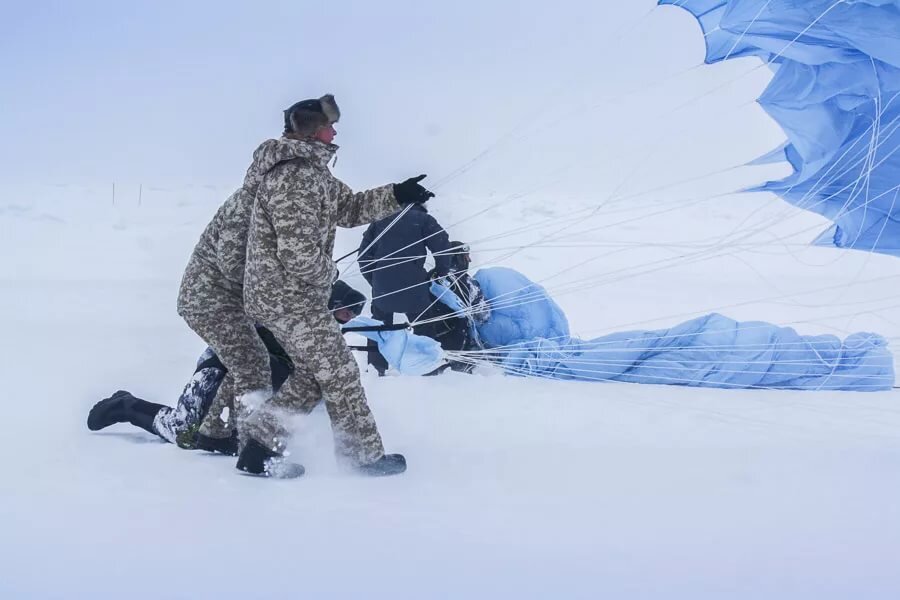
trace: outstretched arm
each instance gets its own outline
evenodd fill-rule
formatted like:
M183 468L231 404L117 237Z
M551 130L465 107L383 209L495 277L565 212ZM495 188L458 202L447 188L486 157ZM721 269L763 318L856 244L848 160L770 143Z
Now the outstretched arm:
M349 228L367 224L381 219L398 211L400 207L394 195L393 185L387 185L361 192L355 193L344 183L336 179L338 186L338 226Z

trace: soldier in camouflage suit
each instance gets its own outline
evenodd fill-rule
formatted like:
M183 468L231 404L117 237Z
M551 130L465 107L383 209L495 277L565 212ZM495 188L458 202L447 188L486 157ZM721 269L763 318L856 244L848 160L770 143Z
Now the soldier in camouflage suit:
M229 197L217 212L203 233L193 252L183 276L178 297L178 312L195 332L213 349L229 372L228 389L235 395L238 427L248 410L247 405L261 402L272 394L268 352L257 334L252 321L246 316L243 303L243 287L247 234L254 198L265 173L283 161L305 157L303 149L286 147L277 140L269 140L257 147L241 188ZM210 431L211 436L224 435L225 431Z
M247 422L247 438L236 467L250 473L288 477L302 474L302 467L282 458L287 435L282 421L285 408L309 412L323 397L332 424L336 451L342 462L374 476L392 474L406 470L403 455L386 455L360 379L359 369L326 305L336 268L332 258L336 226L353 227L366 224L396 212L401 205L428 200L433 195L418 183L424 176L355 194L327 169L338 148L332 143L339 111L331 95L300 102L285 111L286 135L277 141L281 155L290 156L268 170L259 184L250 222L244 283L246 313L273 332L298 368L277 393L254 412Z

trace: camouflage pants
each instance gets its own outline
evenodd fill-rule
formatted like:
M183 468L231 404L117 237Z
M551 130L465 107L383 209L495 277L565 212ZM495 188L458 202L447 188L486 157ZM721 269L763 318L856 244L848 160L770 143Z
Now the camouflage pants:
M272 449L281 450L287 437L284 421L287 412L310 412L323 398L331 421L335 442L335 450L340 460L351 465L361 465L376 461L384 455L382 441L360 380L359 368L344 340L338 324L323 302L310 306L297 306L293 314L253 314L257 319L275 335L295 363L295 371L275 395L251 416L247 424L247 434Z
M244 311L242 287L225 280L214 266L192 256L183 278L178 299L178 311L192 329L211 347L228 370L231 378L232 395L236 400L238 424L247 411L247 407L241 405L241 398L245 394L260 392L267 396L271 395L271 377L268 351L257 333L253 323Z
M217 394L206 412L206 416L199 428L200 433L209 437L220 438L229 438L236 427L236 412L234 408L234 394L233 381L230 374L226 374ZM314 390L308 391L297 383L303 381L302 376L295 380L293 388L288 388L280 398L278 406L283 406L290 412L308 412L305 406L308 397L318 398L322 395L313 379ZM270 354L270 364L272 375L272 389L276 391L280 390L292 373L296 371L296 367L281 355ZM307 377L307 382L312 378Z

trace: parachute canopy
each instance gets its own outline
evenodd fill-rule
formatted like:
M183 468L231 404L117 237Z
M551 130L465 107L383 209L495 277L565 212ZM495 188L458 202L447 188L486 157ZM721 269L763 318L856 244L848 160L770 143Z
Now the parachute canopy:
M693 319L670 328L653 331L627 331L585 341L569 336L565 315L543 288L511 268L481 269L475 276L492 307L491 317L477 329L486 348L482 356L498 364L509 374L568 380L669 384L705 387L852 390L867 391L891 389L894 380L893 360L885 339L875 334L857 333L842 340L833 335L803 336L792 329L762 322L739 322L715 313ZM469 353L468 358L477 357L478 353Z
M835 224L816 239L815 244L900 255L900 125L900 0L659 0L659 4L683 7L698 20L705 36L707 64L744 56L756 56L767 62L776 74L758 101L787 134L788 142L776 151L778 158L789 161L795 171L784 180L767 182L754 190L773 192L796 206L825 216Z

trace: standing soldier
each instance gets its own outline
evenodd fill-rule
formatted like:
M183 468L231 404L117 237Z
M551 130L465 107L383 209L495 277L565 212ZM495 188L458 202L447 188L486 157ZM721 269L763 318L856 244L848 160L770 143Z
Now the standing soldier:
M405 471L406 459L400 454L386 455L360 380L359 369L327 305L330 287L337 273L332 257L336 227L355 227L390 215L403 205L423 202L434 195L419 184L424 175L356 194L332 175L327 166L338 148L332 144L339 111L332 95L298 102L285 112L286 135L276 142L281 154L289 155L267 171L258 188L250 222L244 285L246 313L273 332L298 368L276 394L256 409L247 422L247 437L236 467L248 473L292 478L303 474L303 466L287 461L283 456L287 433L282 422L284 409L310 411L323 397L332 424L336 453L342 462L368 475L391 475ZM299 407L291 404L294 398L302 398Z
M258 188L266 173L282 161L301 158L303 149L286 147L277 140L268 140L257 147L241 188L231 195L220 208L204 231L191 256L182 279L177 302L178 312L188 324L213 350L227 369L233 381L238 428L246 412L246 406L252 398L257 403L272 395L269 355L252 322L244 312L243 287L248 227L254 199ZM226 438L208 440L211 444L228 443L229 430L207 432L212 439L218 434Z

